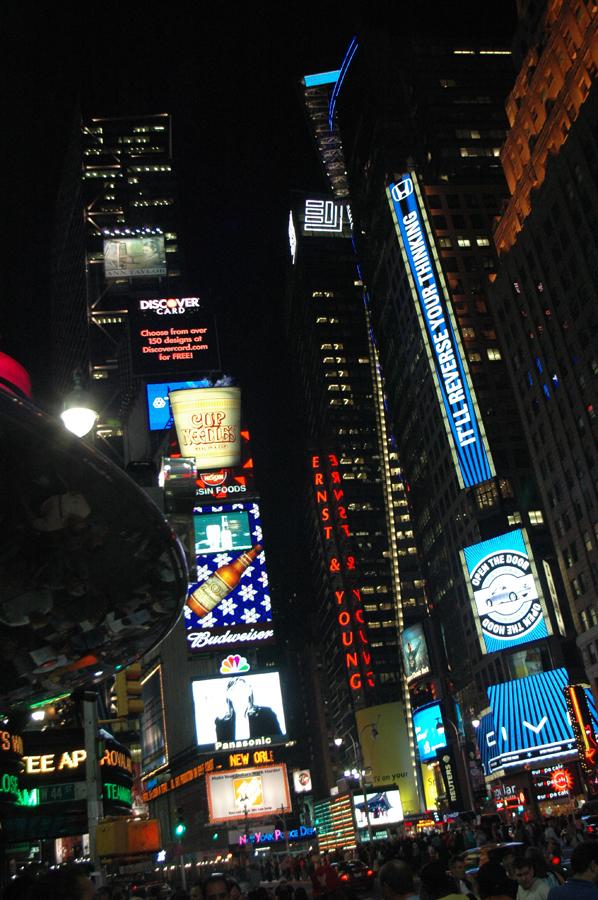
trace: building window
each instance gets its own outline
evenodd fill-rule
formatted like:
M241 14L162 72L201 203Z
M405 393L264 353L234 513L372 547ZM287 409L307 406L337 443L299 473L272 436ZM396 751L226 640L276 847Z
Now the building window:
M530 510L528 514L529 518L530 525L539 525L544 523L543 511L539 510Z
M479 509L491 508L497 504L498 500L498 491L494 482L490 482L480 485L476 489L476 501Z
M507 516L507 521L510 526L522 524L522 518L520 512L515 512Z
M503 499L508 499L514 496L512 487L511 483L509 479L499 479L499 485L500 493Z
M462 331L462 336L464 340L471 340L475 339L476 334L474 329L470 327L464 327L460 330Z
M498 348L487 348L487 356L490 361L497 361L502 359L500 351Z
M439 237L438 241L440 248L445 249L452 249L452 240L448 237Z
M468 358L470 362L475 363L481 362L482 358L480 353L478 352L472 352L468 354Z
M490 245L490 239L486 237L478 236L476 238L476 245L479 247L489 247Z
M457 236L457 245L462 248L467 248L471 247L471 241L469 238L461 236Z

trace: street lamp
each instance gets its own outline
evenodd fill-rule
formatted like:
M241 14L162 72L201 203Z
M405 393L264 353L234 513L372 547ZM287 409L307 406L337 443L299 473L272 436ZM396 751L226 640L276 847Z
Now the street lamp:
M350 740L357 768L350 770L345 770L344 777L354 777L358 779L360 787L364 800L364 804L370 848L373 848L373 831L370 816L365 782L364 778L365 774L360 744L356 744L352 734L349 730L344 736L334 738L334 743L336 747L340 748L346 735ZM377 736L378 732L374 723L370 723L363 726L360 732L360 735L366 728L370 728L373 737Z
M445 730L444 723L448 723L452 728L455 734L456 742L461 758L469 806L471 810L475 809L473 793L469 773L469 768L465 750L465 740L458 728L452 720L444 716L437 725L437 730L439 734L444 734Z
M98 417L98 413L94 408L88 392L84 390L80 372L76 371L73 376L74 388L65 398L64 407L61 418L66 428L79 437L83 437L91 431Z

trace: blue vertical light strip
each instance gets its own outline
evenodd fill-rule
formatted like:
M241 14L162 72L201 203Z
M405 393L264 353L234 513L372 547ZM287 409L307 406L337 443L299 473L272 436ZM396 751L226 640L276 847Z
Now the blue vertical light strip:
M387 190L388 200L403 253L409 268L410 282L427 342L436 383L444 408L446 425L458 464L458 472L462 486L467 488L491 479L495 473L474 394L449 306L444 280L430 230L418 196L417 178L414 172L403 174L400 182L391 184Z
M329 128L332 132L334 125L334 116L335 108L338 96L349 67L357 50L359 45L355 35L350 42L341 66L338 77L331 95L329 103Z

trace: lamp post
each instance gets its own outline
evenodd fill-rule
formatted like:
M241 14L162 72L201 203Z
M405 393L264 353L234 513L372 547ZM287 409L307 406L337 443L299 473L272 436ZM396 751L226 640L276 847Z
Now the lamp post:
M98 417L98 413L94 408L88 392L83 389L81 373L77 370L73 376L74 388L65 398L64 407L61 418L66 428L79 437L83 437L91 431Z
M475 810L475 805L469 773L469 768L465 750L465 739L454 722L443 715L442 721L437 726L437 731L441 734L444 730L444 723L448 723L452 727L455 737L461 760L467 795L468 803L471 810Z
M334 745L340 748L343 743L344 737L348 736L350 740L357 768L357 775L360 787L364 800L364 806L366 817L370 849L373 849L373 831L370 818L365 782L364 777L365 773L360 745L355 742L351 732L347 732L344 736L334 738ZM360 734L367 728L371 728L373 736L377 736L377 731L374 723L368 723L361 729Z

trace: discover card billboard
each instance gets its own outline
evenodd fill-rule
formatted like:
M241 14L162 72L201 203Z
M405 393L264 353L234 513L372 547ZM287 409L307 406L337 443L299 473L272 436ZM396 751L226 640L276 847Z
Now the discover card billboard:
M467 579L476 616L482 651L491 652L514 647L548 636L550 625L531 553L523 530L518 529L465 548L462 552Z

